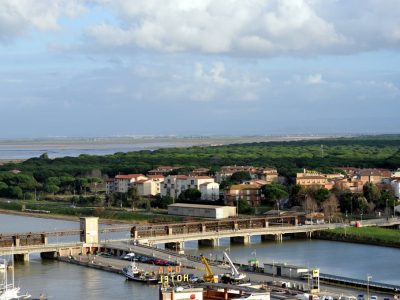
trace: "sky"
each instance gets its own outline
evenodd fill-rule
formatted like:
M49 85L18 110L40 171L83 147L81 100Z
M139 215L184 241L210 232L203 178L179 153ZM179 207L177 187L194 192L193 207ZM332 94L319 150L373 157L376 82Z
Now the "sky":
M277 135L286 134L399 133L400 124L400 0L118 0L0 0L0 138L8 138L150 135Z

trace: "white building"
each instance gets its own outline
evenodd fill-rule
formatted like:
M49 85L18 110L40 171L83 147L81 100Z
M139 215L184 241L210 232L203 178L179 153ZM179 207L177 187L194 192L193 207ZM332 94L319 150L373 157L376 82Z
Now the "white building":
M133 186L137 188L139 195L144 196L155 196L160 193L160 184L164 181L164 177L160 175L150 175L148 179L145 179L139 180L133 183Z
M178 203L174 204L168 205L168 215L179 215L197 217L201 217L217 219L221 219L236 216L236 207L230 206L201 205L197 204L189 204Z
M129 187L133 187L133 183L140 180L147 180L147 177L142 174L129 174L127 175L117 175L112 179L108 179L106 182L106 193L108 194L116 192L124 193L128 192Z
M281 276L289 278L300 278L309 271L306 267L290 265L285 263L264 263L264 273L276 276Z
M207 183L200 184L201 199L204 200L208 200L215 201L219 199L219 184L215 182L205 182Z
M176 198L184 191L191 188L201 191L201 185L208 183L215 183L214 178L207 176L198 176L176 175L170 175L165 178L163 184L161 184L161 188L160 193L162 197L168 195L174 198ZM204 188L207 195L212 197L213 189L216 191L217 186L215 185L209 187L210 191L207 192L208 188ZM218 195L219 193L219 184L218 186Z
M393 187L394 193L396 198L400 198L400 179L396 180L393 180L391 183L392 189Z

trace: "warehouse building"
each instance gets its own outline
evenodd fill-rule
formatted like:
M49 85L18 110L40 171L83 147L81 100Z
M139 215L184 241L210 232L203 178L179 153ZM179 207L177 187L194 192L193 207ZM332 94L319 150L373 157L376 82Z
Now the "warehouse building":
M172 204L168 206L168 215L176 215L196 217L209 218L218 219L222 219L231 217L236 216L236 207L228 206L203 205L193 204L175 203L177 204Z

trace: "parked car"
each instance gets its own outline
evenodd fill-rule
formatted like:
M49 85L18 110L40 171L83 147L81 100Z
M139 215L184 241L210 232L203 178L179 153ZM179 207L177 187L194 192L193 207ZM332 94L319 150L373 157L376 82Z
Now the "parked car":
M156 259L153 263L156 265L163 266L167 266L169 262L165 260L161 259Z
M364 300L364 294L360 294L357 296L357 300Z
M132 259L137 258L136 256L135 258L135 253L127 253L127 254L121 257L121 259L126 260L134 260Z
M143 256L139 258L138 261L144 263L152 264L154 261L154 259L146 256Z
M378 297L375 295L371 295L370 298L370 300L378 300Z

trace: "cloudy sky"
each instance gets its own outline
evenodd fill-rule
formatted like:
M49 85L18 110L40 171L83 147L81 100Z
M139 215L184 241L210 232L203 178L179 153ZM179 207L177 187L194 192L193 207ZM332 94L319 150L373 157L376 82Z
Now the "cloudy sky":
M233 135L323 133L365 133L400 132L400 0L117 0L0 0L0 80L1 138L21 137L76 136L227 134Z

